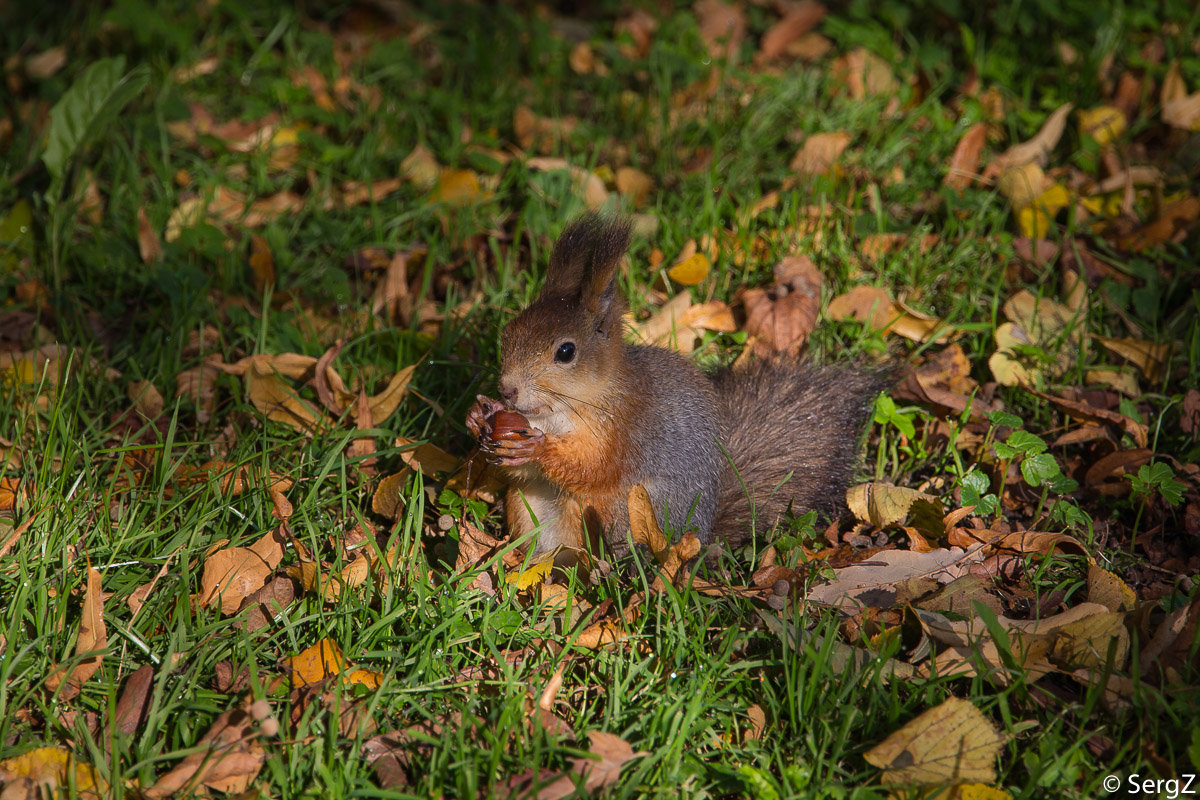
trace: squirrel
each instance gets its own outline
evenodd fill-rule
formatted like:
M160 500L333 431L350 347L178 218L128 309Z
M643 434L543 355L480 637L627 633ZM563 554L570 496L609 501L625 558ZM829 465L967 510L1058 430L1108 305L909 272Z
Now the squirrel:
M662 529L695 530L704 545L719 539L734 547L751 539L753 529L770 530L787 510L835 513L841 508L869 411L889 380L887 372L849 364L818 366L796 359L761 360L708 375L681 354L659 347L625 343L623 319L626 305L615 284L618 268L631 240L628 221L589 214L570 224L552 248L545 285L533 303L507 324L501 335L500 401L479 394L465 422L493 463L501 466L508 481L506 511L509 534L519 537L538 530L533 552L541 555L561 546L586 547L602 536L614 557L629 553L628 492L639 483L645 486Z

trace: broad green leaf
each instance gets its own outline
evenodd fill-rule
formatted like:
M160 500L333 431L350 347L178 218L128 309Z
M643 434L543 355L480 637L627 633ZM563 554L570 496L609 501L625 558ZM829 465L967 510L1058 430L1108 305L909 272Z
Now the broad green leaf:
M1020 468L1023 477L1028 484L1033 487L1039 487L1044 483L1058 476L1061 472L1059 465L1052 455L1048 453L1044 453L1036 455L1029 456L1022 460Z
M51 110L46 146L42 159L55 181L61 181L71 158L82 148L101 133L106 125L117 116L126 105L147 87L150 77L149 67L142 65L123 75L125 60L119 56L94 62L76 80Z

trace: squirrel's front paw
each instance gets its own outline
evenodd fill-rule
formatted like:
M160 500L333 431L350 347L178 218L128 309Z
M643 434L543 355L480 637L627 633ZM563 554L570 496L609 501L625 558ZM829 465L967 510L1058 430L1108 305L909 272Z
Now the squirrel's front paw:
M536 459L540 454L545 441L545 435L541 431L531 428L520 428L501 431L497 426L496 435L481 446L488 454L490 462L504 466L517 466Z
M476 439L482 443L491 438L493 426L491 418L498 412L504 409L503 403L478 394L476 401L469 410L465 422L468 429Z

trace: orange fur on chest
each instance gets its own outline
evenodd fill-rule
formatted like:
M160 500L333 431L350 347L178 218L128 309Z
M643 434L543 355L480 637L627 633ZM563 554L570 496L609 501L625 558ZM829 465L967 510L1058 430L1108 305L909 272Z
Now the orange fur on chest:
M592 424L591 420L586 420L567 435L548 437L537 462L546 478L571 494L599 499L616 493L620 489L629 449L628 441L613 430L610 425Z

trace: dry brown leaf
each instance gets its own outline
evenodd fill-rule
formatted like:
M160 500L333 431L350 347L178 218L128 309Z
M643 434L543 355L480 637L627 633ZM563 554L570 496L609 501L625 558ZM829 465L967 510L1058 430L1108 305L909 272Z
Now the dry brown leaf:
M1031 206L1048 188L1051 184L1040 165L1034 162L1030 162L1005 169L997 178L997 190L1007 199L1014 210L1020 210Z
M259 743L254 729L255 721L250 712L250 699L246 698L239 706L220 714L198 744L205 747L202 751L190 753L173 769L162 776L143 793L151 799L192 794L202 785L221 792L235 794L243 792L253 783L266 759L266 752Z
M993 783L996 779L996 758L1005 741L986 717L968 701L952 697L906 724L864 755L868 762L884 771L880 780L885 784L945 784L966 781Z
M1035 162L1038 166L1045 166L1050 152L1054 149L1061 137L1070 113L1073 108L1073 103L1066 103L1055 110L1048 118L1036 135L1026 142L1015 145L993 159L985 174L998 175L1009 169Z
M572 117L556 118L541 117L525 106L518 106L514 112L514 131L518 144L525 150L534 149L543 154L547 154L560 148L561 144L568 138L578 125L578 120Z
M155 420L162 414L165 402L161 394L151 382L143 380L130 382L127 388L127 396L133 404L136 411L147 420Z
M87 579L82 606L80 624L75 649L76 656L82 659L72 666L60 665L53 667L45 682L48 689L55 693L62 687L58 700L65 701L78 695L82 686L100 667L107 644L107 634L104 620L103 597L100 572L89 565L87 569Z
M1137 469L1150 462L1154 455L1152 451L1144 448L1134 448L1115 451L1101 458L1090 466L1084 474L1084 485L1109 496L1123 496L1130 491L1130 484L1125 475L1136 473Z
M1167 362L1171 355L1172 346L1168 343L1158 343L1130 338L1109 338L1096 336L1096 340L1107 349L1133 364L1152 382L1158 382L1161 378Z
M1043 555L1057 553L1088 556L1087 550L1082 543L1068 534L1059 532L1019 531L1003 535L995 544L997 550L1010 550L1020 554L1036 553Z
M869 96L894 95L900 91L900 85L894 75L891 64L876 54L860 47L837 59L833 65L833 74L836 80L846 86L852 99L861 100Z
M284 539L275 531L270 531L250 547L236 547L226 548L209 554L205 561L201 582L200 603L202 607L211 607L219 602L219 607L222 614L227 616L236 613L241 607L245 599L266 585L266 579L281 561L284 553Z
M144 264L150 265L158 261L162 255L162 245L156 232L152 227L144 207L139 207L137 214L137 241L140 258Z
M1097 611L1061 626L1057 631L1049 658L1059 669L1069 672L1079 669L1090 670L1102 670L1109 666L1119 671L1123 670L1128 659L1130 644L1129 633L1125 625L1125 612Z
M647 755L645 751L635 752L629 744L619 737L608 733L597 731L589 734L589 751L592 758L573 759L571 772L583 778L582 789L585 795L593 795L603 788L617 783L620 777L620 771L623 764L634 758ZM563 774L558 779L543 787L537 794L538 800L557 800L576 795L577 787L575 779L569 774Z
M800 37L819 25L826 13L826 7L815 0L801 0L789 8L781 19L765 32L760 43L760 48L755 60L759 63L770 61L789 51L789 47Z
M788 168L802 176L807 177L828 174L851 140L850 134L845 132L827 132L813 134L806 138L800 149L791 160Z
M260 235L251 235L248 262L251 269L252 284L257 294L261 297L276 283L274 258L266 239Z
M577 188L586 206L592 210L597 210L603 207L608 198L608 192L602 179L592 171L571 164L564 158L535 157L526 160L526 164L530 169L546 171L563 170L568 171L576 182Z
M162 565L150 581L135 588L127 600L131 613L131 619L136 617L157 584L168 572L171 559L184 547L181 545L164 560Z
M1148 440L1148 427L1118 412L1096 407L1085 402L1072 400L1067 398L1046 394L1030 388L1030 392L1050 402L1073 418L1091 423L1107 424L1131 436L1138 447L1146 447Z
M153 687L154 666L147 664L130 674L126 680L120 697L117 702L109 729L110 735L104 737L108 741L114 729L126 736L132 736L145 720Z
M1184 239L1200 217L1200 199L1190 196L1163 208L1157 218L1128 236L1120 238L1117 243L1123 249L1138 252L1169 242L1178 242Z
M618 38L624 33L629 35L633 42L632 47L622 42L619 46L625 56L631 59L642 59L647 54L658 26L658 18L641 7L634 7L617 20L614 26L614 32Z
M67 60L67 53L65 45L58 45L33 55L25 59L24 68L26 75L35 80L43 80L56 74L65 64Z
M1087 582L1088 589L1087 598L1089 602L1098 603L1113 612L1125 612L1132 611L1137 603L1137 597L1133 590L1118 576L1094 563L1089 563Z
M691 296L686 292L681 292L666 303L645 322L631 326L634 333L644 343L662 345L674 345L683 352L690 352L696 335L694 330L683 322L682 318L691 307Z
M654 189L654 181L649 175L635 168L626 166L618 169L615 176L615 184L619 193L629 199L634 207L639 208L645 205L650 194Z
M981 153L986 141L988 128L987 123L980 122L969 128L959 141L949 163L943 184L960 193L978 178L978 167Z
M400 167L401 176L421 189L431 189L436 183L441 172L441 168L431 151L422 144L418 143L414 148L402 161Z
M875 330L886 330L888 326L899 314L888 292L884 288L864 285L856 287L832 300L827 307L826 312L830 319L837 321L853 319L863 323Z
M742 7L719 0L698 0L693 6L697 19L700 35L708 47L710 55L715 59L726 59L733 60L741 43L745 36L747 25Z
M835 570L833 581L812 588L807 595L807 600L828 605L851 608L861 606L885 608L895 605L897 586L913 578L930 578L942 583L948 583L967 574L970 565L983 560L979 551L969 553L956 549L938 549L923 554L905 550L884 550L872 555L870 561Z
M745 327L747 333L763 344L767 351L799 354L815 326L820 304L822 275L808 256L787 257L775 268L776 282L772 290L752 289L744 292L743 301L747 317Z
M1195 92L1191 94L1165 103L1162 108L1162 118L1164 122L1172 127L1190 131L1200 130L1200 92Z

